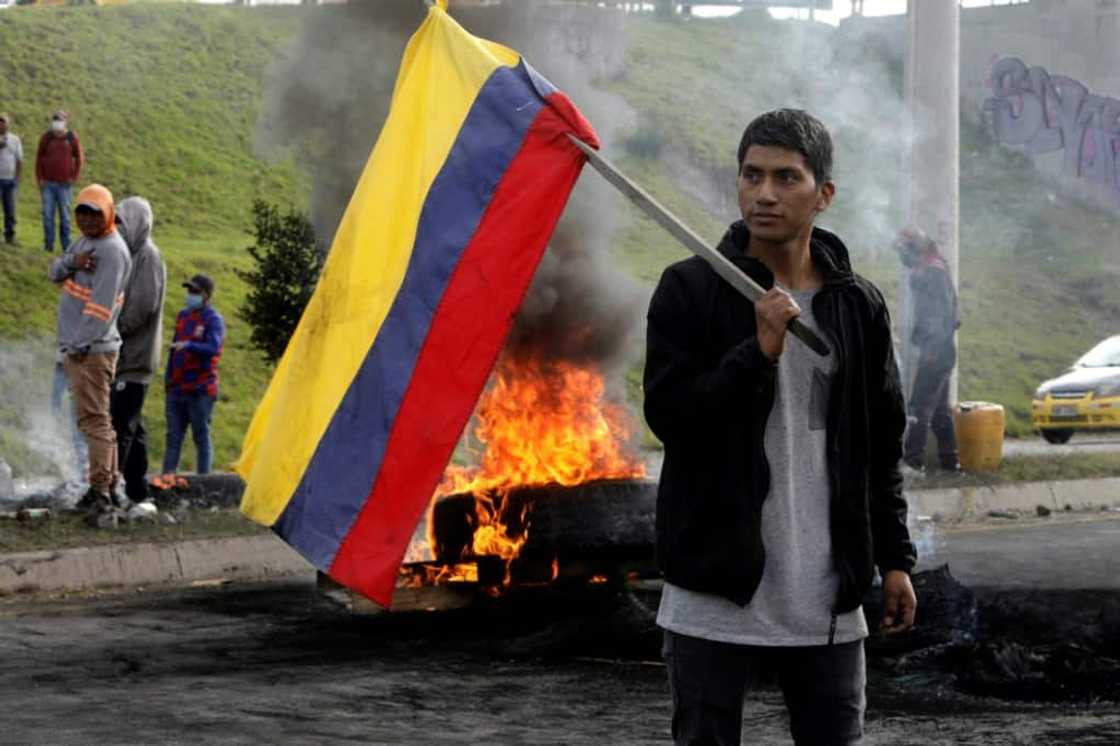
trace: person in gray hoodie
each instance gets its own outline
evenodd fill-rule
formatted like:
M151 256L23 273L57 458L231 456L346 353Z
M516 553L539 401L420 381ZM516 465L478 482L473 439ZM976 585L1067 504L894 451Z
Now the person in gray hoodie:
M151 206L145 198L133 196L123 200L116 207L117 227L128 247L132 262L132 268L124 290L124 302L117 324L122 340L110 402L112 424L117 436L118 466L124 481L125 496L136 504L149 498L146 476L148 467L147 435L142 418L142 409L150 381L159 362L162 333L162 314L166 283L166 270L159 249L151 238L154 220Z
M50 264L47 277L61 287L57 326L59 352L65 356L64 363L80 430L85 435L89 451L89 489L78 505L88 509L92 518L113 508L111 497L117 476L116 437L111 422L109 408L110 392L121 342L117 322L124 300L123 290L131 268L130 254L115 225L112 193L101 185L92 185L79 192L75 216L83 236L69 246L63 255Z

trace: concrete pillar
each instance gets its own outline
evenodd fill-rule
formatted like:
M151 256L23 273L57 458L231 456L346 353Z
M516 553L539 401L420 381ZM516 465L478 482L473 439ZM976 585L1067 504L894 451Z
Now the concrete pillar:
M960 56L959 5L957 0L908 0L909 45L905 73L905 98L910 118L909 185L906 196L906 222L921 229L938 242L953 275L954 287L959 283L959 64ZM907 381L913 381L912 353L907 332L902 339L902 360ZM909 308L908 286L904 278L902 283L904 304L903 328L908 329ZM957 401L957 373L953 371L949 400Z

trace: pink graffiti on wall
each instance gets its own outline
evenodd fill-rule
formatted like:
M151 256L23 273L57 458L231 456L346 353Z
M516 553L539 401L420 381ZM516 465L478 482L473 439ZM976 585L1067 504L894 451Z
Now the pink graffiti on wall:
M1067 76L1051 75L1042 67L1029 67L1018 58L1004 57L993 61L989 82L993 93L984 103L984 111L992 113L996 136L1001 143L1022 148L1031 155L1063 151L1062 169L1067 175L1083 178L1101 186L1120 202L1120 100L1091 93L1084 84Z

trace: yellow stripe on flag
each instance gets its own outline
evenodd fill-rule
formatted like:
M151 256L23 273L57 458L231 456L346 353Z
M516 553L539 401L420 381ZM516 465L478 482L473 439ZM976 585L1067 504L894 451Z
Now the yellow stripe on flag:
M284 510L387 315L404 278L414 244L420 214L430 188L445 161L482 86L499 66L516 66L520 59L516 52L470 35L443 11L443 2L429 10L428 17L406 47L388 118L340 224L319 283L257 409L244 440L241 457L234 467L247 483L241 506L246 516L271 526Z

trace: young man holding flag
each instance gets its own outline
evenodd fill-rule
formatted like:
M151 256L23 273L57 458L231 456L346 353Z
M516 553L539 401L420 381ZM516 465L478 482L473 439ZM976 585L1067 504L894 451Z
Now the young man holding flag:
M766 676L775 674L784 694L796 744L859 744L863 730L865 670L863 642L869 632L860 606L877 567L883 578L885 632L898 633L912 626L916 602L908 575L917 557L908 536L899 464L905 417L886 304L876 287L852 271L847 249L837 236L813 225L833 199L831 138L822 123L802 110L778 110L760 116L747 126L738 151L740 220L732 225L718 247L723 255L768 291L753 306L698 257L667 268L649 305L644 407L649 425L666 447L657 505L657 549L665 584L659 612L673 701L672 733L677 743L739 744L744 694ZM822 357L786 333L795 317L827 341L830 354Z

